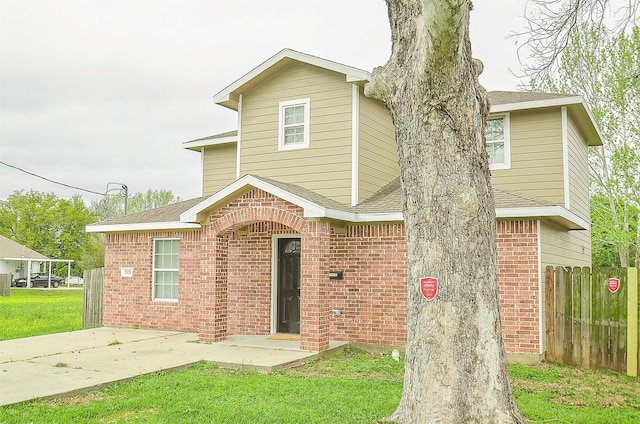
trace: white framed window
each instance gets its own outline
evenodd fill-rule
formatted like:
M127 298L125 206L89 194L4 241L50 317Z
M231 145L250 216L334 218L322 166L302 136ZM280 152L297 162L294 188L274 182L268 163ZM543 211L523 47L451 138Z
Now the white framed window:
M310 104L310 98L279 102L279 123L278 150L289 150L309 148L309 126Z
M153 255L153 300L161 300L178 301L179 262L179 250L180 240L176 238L159 238L154 240Z
M509 114L491 115L487 120L485 131L487 151L489 155L489 159L490 169L510 169L510 125Z

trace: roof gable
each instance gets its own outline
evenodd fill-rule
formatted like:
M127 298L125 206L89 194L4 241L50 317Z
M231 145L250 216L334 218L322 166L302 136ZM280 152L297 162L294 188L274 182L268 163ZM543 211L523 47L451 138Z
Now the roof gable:
M602 145L602 136L589 107L582 96L551 93L507 91L487 91L490 104L490 112L495 113L544 108L555 107L566 107L577 122L579 130L582 134L589 146L597 146Z
M25 260L29 259L42 260L48 260L49 258L31 249L4 236L0 236L0 258L5 259L16 259Z
M369 80L370 76L369 72L353 67L328 60L289 49L284 49L279 52L213 96L216 103L234 110L238 110L238 105L239 95L261 84L268 79L284 70L296 62L304 63L326 69L345 75L345 82L363 83Z
M313 217L317 218L324 217L331 211L343 211L347 206L316 193L293 184L284 183L252 175L245 175L218 192L200 202L184 212L180 216L180 222L204 222L209 213L226 205L241 196L256 188L264 191L302 208L304 212L304 216L308 218Z

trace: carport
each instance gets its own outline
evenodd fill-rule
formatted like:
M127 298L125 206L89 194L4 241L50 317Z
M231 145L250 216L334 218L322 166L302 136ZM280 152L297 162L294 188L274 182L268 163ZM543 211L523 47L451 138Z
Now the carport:
M67 263L67 279L66 277L67 287L71 286L70 285L70 278L71 276L70 271L70 267L73 260L55 259L50 259L48 258L44 260L36 260L40 263L45 263L47 271L48 277L48 287L51 288L52 264L62 262ZM27 287L30 288L31 286L31 278L32 272L29 272L26 277L27 277ZM27 258L27 269L31 270L33 260Z
M41 264L46 264L46 272L49 277L49 288L51 285L52 263L64 262L68 264L67 269L67 286L69 286L70 274L70 266L73 260L61 259L52 259L45 256L38 252L31 249L4 236L0 236L0 274L11 274L11 281L16 278L27 277L27 287L31 287L31 274L35 272L40 272ZM34 265L38 268L34 270Z

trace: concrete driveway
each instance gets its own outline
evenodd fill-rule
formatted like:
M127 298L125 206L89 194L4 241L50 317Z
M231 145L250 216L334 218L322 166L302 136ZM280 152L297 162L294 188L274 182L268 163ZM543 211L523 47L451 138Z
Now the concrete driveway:
M218 363L221 367L255 369L264 372L309 360L319 354L299 350L299 341L271 340L264 336L231 336L224 342L205 344L198 343L197 333L103 327L92 329L4 341L0 341L0 405L12 404L36 398L68 394L158 371L183 368L201 360ZM346 343L331 343L331 349L341 349Z

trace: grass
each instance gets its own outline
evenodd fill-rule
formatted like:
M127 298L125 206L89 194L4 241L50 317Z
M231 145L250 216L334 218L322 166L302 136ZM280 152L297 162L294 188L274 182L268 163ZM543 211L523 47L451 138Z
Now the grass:
M77 330L82 329L82 313L83 291L78 290L27 289L17 288L11 288L10 296L0 296L0 341L32 336Z
M375 423L391 413L398 404L402 391L403 363L394 361L388 356L351 349L342 354L265 375L253 371L223 370L212 364L201 363L182 371L156 373L73 396L56 399L41 399L8 406L0 407L0 424L27 423L202 423ZM549 363L543 363L536 366L510 364L509 369L512 386L519 407L530 423L621 424L640 423L640 378L627 377L613 372L582 369ZM35 322L34 315L48 315L44 320L57 332L80 328L82 291L39 290L13 289L10 298L0 298L0 333L6 339L46 333L42 326L36 331L29 325L19 325L14 323ZM59 363L55 367L64 368L67 364ZM16 327L9 337L8 329ZM23 318L11 318L22 313Z
M518 406L526 417L532 422L549 422L591 424L626 423L640 423L640 378L626 376L610 371L582 369L558 364L544 363L532 367L516 364L509 365L510 378Z
M298 367L265 374L243 370L223 370L212 364L201 363L185 370L174 372L159 372L78 395L55 399L42 399L0 408L0 423L10 424L27 422L50 423L258 423L375 423L392 413L398 403L402 392L403 364L394 361L388 356L351 349L341 354ZM640 380L611 372L579 369L555 364L543 363L537 366L509 365L512 384L518 405L531 423L620 424L640 423Z
M127 422L150 423L365 423L371 423L391 413L399 401L402 388L402 364L394 361L387 355L374 355L359 351L350 351L344 354L296 368L265 374L243 370L223 370L211 364L201 363L183 371L173 372L160 372L76 396L55 399L32 401L17 405L0 407L0 422L11 423L37 422L42 423L122 423Z

